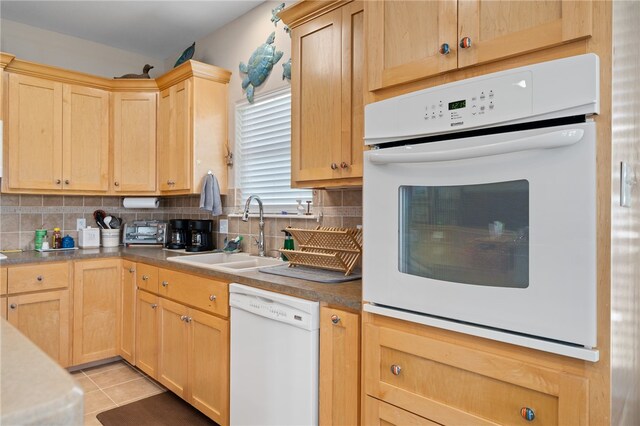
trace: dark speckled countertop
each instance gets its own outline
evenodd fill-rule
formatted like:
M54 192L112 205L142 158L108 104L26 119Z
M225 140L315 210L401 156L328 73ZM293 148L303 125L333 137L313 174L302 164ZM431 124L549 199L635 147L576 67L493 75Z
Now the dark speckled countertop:
M240 272L233 274L167 261L169 257L183 255L178 253L157 248L130 248L118 247L111 248L83 249L59 252L47 252L43 253L32 251L17 253L5 253L7 259L0 260L0 266L6 266L33 263L93 259L97 258L120 257L129 260L219 279L226 281L239 283L263 289L306 299L324 302L331 306L360 310L361 306L361 293L362 281L358 280L341 283L321 283L263 273L256 270Z

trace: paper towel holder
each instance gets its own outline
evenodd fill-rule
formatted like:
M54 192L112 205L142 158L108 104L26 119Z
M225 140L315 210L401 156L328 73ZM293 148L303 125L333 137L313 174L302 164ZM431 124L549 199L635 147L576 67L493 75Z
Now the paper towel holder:
M149 209L154 209L159 207L160 202L158 197L125 197L123 200L123 208Z

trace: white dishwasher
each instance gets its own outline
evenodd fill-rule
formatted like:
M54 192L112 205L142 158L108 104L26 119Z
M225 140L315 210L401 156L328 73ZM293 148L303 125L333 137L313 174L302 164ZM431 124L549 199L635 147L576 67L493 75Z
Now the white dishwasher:
M233 283L229 285L231 314L230 391L230 425L318 425L319 303L314 302Z

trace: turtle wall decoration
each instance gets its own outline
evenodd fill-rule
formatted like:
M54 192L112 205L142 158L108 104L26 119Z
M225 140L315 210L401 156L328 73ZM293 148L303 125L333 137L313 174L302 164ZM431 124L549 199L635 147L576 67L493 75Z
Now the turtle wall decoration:
M246 64L242 62L239 65L239 72L247 74L242 83L242 88L246 90L246 96L249 103L253 103L254 95L254 89L262 84L269 75L274 65L283 57L283 51L277 51L273 44L275 39L275 32L271 32L265 43L259 46L253 53Z
M282 64L283 70L282 79L284 80L286 79L290 81L291 79L291 57L287 62Z
M285 3L281 3L281 4L276 7L277 8L272 9L272 14L271 21L275 24L273 25L277 27L277 22L278 22L282 19L277 14L285 8Z

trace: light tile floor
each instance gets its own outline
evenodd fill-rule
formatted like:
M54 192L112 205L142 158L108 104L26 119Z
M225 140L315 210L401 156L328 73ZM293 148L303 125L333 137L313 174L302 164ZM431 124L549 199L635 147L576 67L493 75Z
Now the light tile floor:
M140 371L132 367L124 361L115 362L81 370L71 373L75 380L81 385L85 392L84 407L85 411L84 426L102 425L95 416L101 412L144 398L167 391L163 387Z

